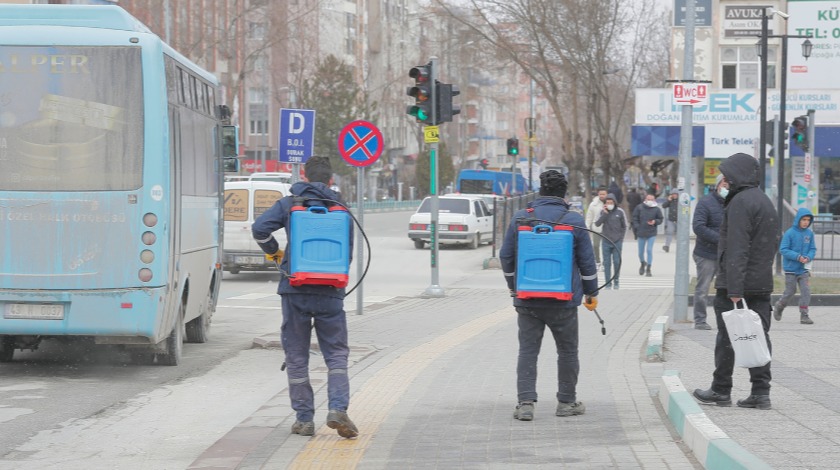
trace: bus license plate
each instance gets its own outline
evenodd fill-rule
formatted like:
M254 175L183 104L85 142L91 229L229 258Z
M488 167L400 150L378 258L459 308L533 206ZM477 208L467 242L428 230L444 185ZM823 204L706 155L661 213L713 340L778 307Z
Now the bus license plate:
M249 256L238 256L234 258L236 263L242 265L262 265L266 259L265 257Z
M4 319L25 319L62 320L64 317L64 304L48 304L26 303L12 303L5 306Z

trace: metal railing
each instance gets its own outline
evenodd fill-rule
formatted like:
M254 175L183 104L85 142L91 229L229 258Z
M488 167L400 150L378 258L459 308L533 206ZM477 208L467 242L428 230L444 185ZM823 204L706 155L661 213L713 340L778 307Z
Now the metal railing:
M832 277L840 277L840 216L825 214L820 214L814 217L811 228L815 235L815 242L817 250L812 265L812 273Z

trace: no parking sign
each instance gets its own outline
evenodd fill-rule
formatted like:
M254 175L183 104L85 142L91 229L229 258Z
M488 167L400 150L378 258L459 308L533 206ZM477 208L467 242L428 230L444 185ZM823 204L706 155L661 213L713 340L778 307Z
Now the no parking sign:
M338 149L341 156L348 164L359 167L365 167L371 165L380 157L384 147L384 141L381 131L373 124L369 122L361 120L357 120L346 125L340 132L338 138Z

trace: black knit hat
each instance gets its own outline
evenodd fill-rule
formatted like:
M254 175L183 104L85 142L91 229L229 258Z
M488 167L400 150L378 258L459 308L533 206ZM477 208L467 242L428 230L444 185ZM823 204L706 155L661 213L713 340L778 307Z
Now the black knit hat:
M548 170L540 174L540 194L542 195L564 197L566 193L568 184L565 176L561 173L555 170Z

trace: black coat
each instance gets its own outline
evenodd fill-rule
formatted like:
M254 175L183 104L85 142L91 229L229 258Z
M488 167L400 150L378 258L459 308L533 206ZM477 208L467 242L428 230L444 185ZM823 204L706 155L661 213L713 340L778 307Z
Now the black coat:
M657 235L658 227L663 221L663 216L659 206L649 207L643 203L637 205L632 216L632 223L635 233L638 238L649 238ZM647 222L650 220L655 220L655 224L650 226Z
M693 231L696 236L696 241L693 253L699 257L707 259L716 259L717 255L719 238L719 232L724 216L724 200L715 190L702 198L697 204L693 218L692 225Z
M728 297L743 297L747 295L771 294L773 290L773 262L780 243L779 225L775 208L770 200L759 187L759 165L756 159L746 154L739 153L726 158L719 168L730 185L730 192L725 201L723 221L720 228L720 236L718 246L718 272L715 284L716 289L726 289Z

